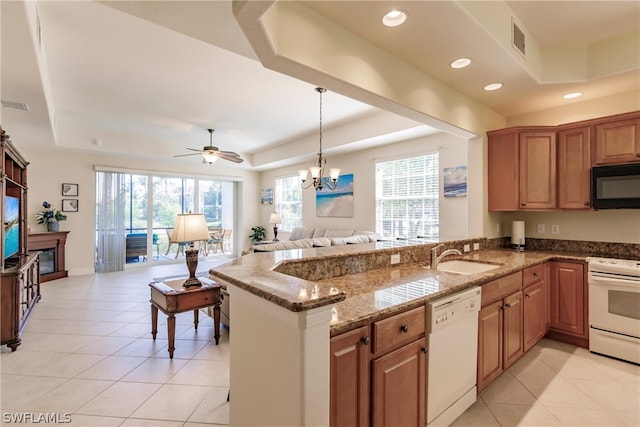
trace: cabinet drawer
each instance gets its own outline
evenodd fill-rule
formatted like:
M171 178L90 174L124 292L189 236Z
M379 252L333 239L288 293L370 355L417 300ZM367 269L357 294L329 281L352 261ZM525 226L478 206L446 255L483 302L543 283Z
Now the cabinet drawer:
M540 280L544 280L544 264L539 264L534 266L527 268L523 270L522 284L523 288L528 286Z
M483 307L493 302L503 298L521 289L522 287L522 272L520 271L510 275L494 280L482 285L481 306Z
M402 313L373 323L373 345L372 349L373 353L380 353L410 342L424 335L425 331L426 314L425 305Z

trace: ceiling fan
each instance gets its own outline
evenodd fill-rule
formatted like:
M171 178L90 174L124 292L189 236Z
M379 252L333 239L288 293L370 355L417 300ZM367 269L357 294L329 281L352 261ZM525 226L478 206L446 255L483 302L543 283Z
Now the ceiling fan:
M180 157L196 155L201 154L203 159L203 163L207 163L212 164L219 158L237 163L243 162L243 160L237 153L229 151L221 151L216 147L212 145L212 135L215 129L208 129L210 136L210 144L200 149L187 148L187 150L195 151L196 153L185 154L181 155L176 155L173 157Z

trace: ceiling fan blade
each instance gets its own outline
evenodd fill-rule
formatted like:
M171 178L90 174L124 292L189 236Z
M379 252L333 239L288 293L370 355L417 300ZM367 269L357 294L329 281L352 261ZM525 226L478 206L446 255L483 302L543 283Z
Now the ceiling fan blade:
M201 152L204 150L189 148L187 147L186 149L192 151Z
M219 157L219 158L237 163L239 163L243 162L243 159L239 157L224 155L226 154L221 154L224 152L219 152L215 154Z
M187 154L177 155L172 156L174 157L179 157L190 156L199 155L200 153L199 151L198 153Z
M217 152L226 156L237 157L238 157L239 159L240 155L234 152L228 151L219 151Z

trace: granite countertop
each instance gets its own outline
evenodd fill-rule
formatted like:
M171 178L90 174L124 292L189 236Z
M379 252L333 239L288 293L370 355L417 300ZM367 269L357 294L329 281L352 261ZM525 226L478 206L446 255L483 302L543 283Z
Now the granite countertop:
M331 336L366 323L376 317L406 310L423 304L427 301L448 295L472 286L478 285L540 263L553 260L585 261L585 254L532 251L518 252L510 249L482 250L458 256L449 256L444 260L461 259L497 264L497 268L483 273L464 275L431 270L428 263L411 263L311 281L275 271L282 263L307 261L310 269L321 268L311 262L331 257L359 256L376 254L389 245L364 244L335 247L293 250L248 254L209 271L210 277L230 283L294 312L334 304L331 325Z
M534 265L551 260L584 261L587 255L577 254L538 252L519 252L509 249L503 250L485 250L461 256L452 256L445 258L446 261L454 259L468 260L500 265L496 268L482 273L465 275L431 270L428 264L403 266L399 268L386 268L353 275L336 277L317 282L324 285L330 285L345 292L348 296L345 300L335 305L331 325L332 336L367 323L374 318L413 308L423 304L428 301L449 295L470 287L476 286Z

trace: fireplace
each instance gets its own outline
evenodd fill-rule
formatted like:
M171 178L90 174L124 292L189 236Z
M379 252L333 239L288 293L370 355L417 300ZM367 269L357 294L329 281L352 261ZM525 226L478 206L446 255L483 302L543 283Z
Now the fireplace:
M67 277L68 273L65 267L65 247L67 236L69 232L44 232L40 233L32 233L28 235L28 242L27 247L29 251L36 251L40 252L40 274L41 282Z

